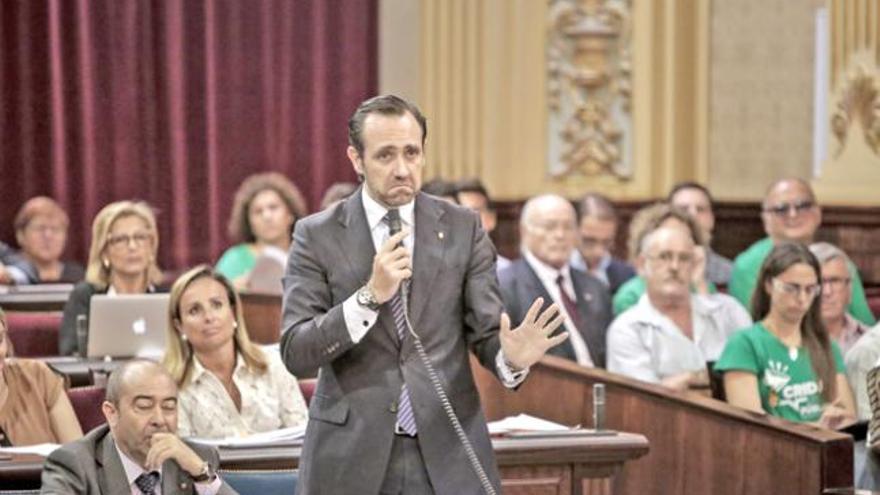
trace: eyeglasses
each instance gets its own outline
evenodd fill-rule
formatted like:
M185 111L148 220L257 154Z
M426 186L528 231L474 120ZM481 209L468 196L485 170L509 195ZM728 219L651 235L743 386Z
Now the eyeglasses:
M134 235L124 234L116 235L108 237L107 243L110 247L117 248L128 246L133 242L138 247L143 246L152 241L153 237L152 234L142 232L133 234Z
M848 287L851 281L851 277L828 277L822 279L822 284L823 290L831 292L835 292Z
M810 200L801 201L792 203L783 203L776 205L767 207L762 210L766 213L769 213L779 217L785 217L792 213L795 217L810 210L815 206L815 202Z
M786 282L775 278L772 281L773 287L777 290L789 296L797 296L802 293L811 299L819 295L822 291L822 284L817 284L801 285L799 284Z
M566 233L574 231L576 227L575 226L574 222L558 221L547 221L545 222L534 222L530 223L530 225L544 231L550 232L560 230Z
M658 264L669 265L676 261L677 261L679 265L689 265L694 262L694 258L693 254L687 253L677 253L670 251L664 251L654 255L649 255L647 258Z

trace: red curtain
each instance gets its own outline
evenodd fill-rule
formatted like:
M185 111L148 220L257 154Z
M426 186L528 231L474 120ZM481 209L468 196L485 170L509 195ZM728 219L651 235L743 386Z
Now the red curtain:
M121 199L144 199L158 209L162 267L179 269L204 261L212 262L229 244L225 229L234 192L243 178L258 171L276 170L288 175L303 191L314 208L325 188L335 181L356 179L345 155L347 118L359 102L377 91L377 8L375 0L4 0L0 5L0 205L0 239L13 243L12 219L18 207L28 198L41 193L56 198L72 216L67 255L85 261L92 218L106 203Z

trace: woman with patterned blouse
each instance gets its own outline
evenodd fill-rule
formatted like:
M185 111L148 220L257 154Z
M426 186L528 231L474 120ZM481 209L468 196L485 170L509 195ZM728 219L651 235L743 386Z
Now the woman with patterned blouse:
M168 345L163 363L179 385L179 435L203 438L241 437L254 433L301 425L307 421L307 408L295 377L288 372L276 354L264 352L250 341L243 318L240 299L227 278L211 269L208 265L201 265L183 274L172 286L169 307Z

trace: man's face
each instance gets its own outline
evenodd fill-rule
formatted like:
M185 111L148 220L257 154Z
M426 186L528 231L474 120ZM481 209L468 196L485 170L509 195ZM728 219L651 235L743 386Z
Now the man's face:
M849 271L845 260L841 258L832 258L821 265L822 276L821 311L823 320L828 321L833 321L842 319L851 300L851 292L850 288L851 280Z
M368 115L365 119L361 138L364 146L362 157L354 147L348 146L348 156L356 172L364 177L366 191L373 199L387 207L398 207L411 201L422 185L421 173L425 163L421 129L417 121L409 112L402 115L386 115L375 113Z
M671 200L672 206L676 207L688 213L697 223L706 236L706 239L710 239L714 228L715 219L709 199L701 190L694 188L686 188L675 193Z
M458 203L462 206L469 208L478 213L480 217L482 226L486 232L490 232L494 230L497 218L495 213L489 206L488 198L478 192L466 191L462 191L457 194Z
M26 255L37 262L46 263L57 261L63 252L66 241L67 226L62 217L49 215L40 215L33 218L22 230L17 233L17 241Z
M617 228L616 222L613 220L602 219L594 216L585 216L581 218L579 228L580 238L579 249L589 268L594 269L604 256L608 255L614 244Z
M639 273L645 280L648 294L651 298L662 297L667 298L688 297L694 261L694 243L688 231L676 225L662 226L648 236L646 245L637 260Z
M535 204L525 221L522 230L523 244L537 259L555 268L559 269L568 263L572 252L576 245L576 222L574 209L565 199L553 197L548 197Z
M788 241L792 242L809 243L812 239L821 221L821 210L812 198L808 189L801 183L797 181L782 181L771 190L764 203L764 209L762 217L767 234L776 242Z
M106 401L101 406L117 444L124 453L143 466L151 445L152 437L155 433L177 433L177 386L168 375L153 367L144 367L130 371L120 397L118 406Z

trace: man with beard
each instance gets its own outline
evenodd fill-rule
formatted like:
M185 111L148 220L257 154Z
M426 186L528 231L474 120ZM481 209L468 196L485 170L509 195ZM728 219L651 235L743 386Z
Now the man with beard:
M676 390L709 384L705 363L718 359L728 338L735 330L751 325L750 317L735 300L723 294L693 294L690 290L698 227L689 216L687 228L668 223L644 234L637 259L637 271L646 281L646 291L635 306L625 311L613 321L608 332L608 369L637 379L660 384Z

